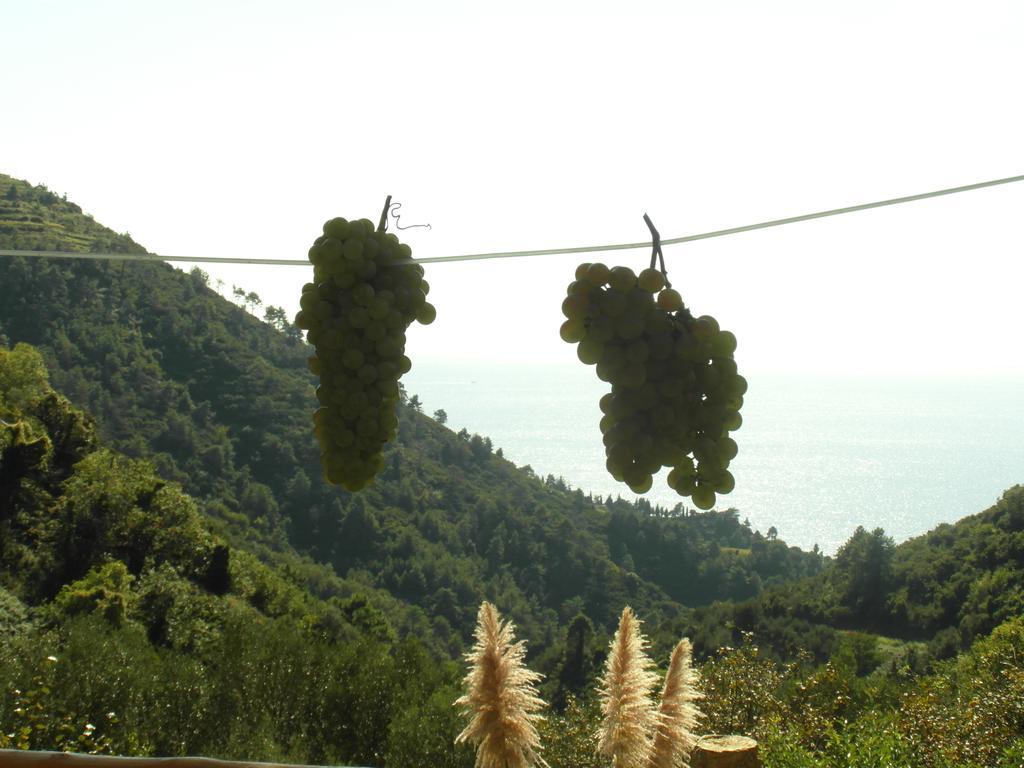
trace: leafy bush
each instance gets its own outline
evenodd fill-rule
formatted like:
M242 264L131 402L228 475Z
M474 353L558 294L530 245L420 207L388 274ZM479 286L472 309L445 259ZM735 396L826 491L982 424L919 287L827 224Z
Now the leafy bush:
M539 726L544 758L552 768L605 768L608 762L597 754L596 740L601 721L600 706L594 697L578 698L568 695L563 713L549 712Z

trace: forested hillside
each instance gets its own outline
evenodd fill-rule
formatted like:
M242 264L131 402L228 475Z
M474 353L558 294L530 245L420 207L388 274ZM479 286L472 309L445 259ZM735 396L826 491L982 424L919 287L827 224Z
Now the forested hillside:
M823 571L812 577L767 589L754 599L701 608L668 624L669 634L681 632L694 636L699 653L710 653L720 646L736 642L741 632L751 632L773 647L778 656L789 657L796 648L810 649L823 660L836 650L837 630L861 630L914 643L910 663L923 670L929 659L949 658L1011 617L1024 615L1024 485L1007 490L995 506L897 545L880 528L869 532L860 527ZM865 639L860 648L867 664L880 662L875 641Z
M213 535L193 499L155 474L151 465L106 448L96 434L95 422L50 388L41 356L25 344L12 351L0 349L0 615L1 747L153 754L210 754L275 757L313 762L352 762L416 765L431 749L414 723L431 711L433 745L450 757L456 724L450 711L459 669L430 657L414 637L399 644L383 616L361 595L319 601L288 578ZM328 710L357 713L344 719L317 717L314 712Z
M245 759L465 768L473 764L472 751L452 743L462 724L452 704L459 691L459 665L430 658L416 638L397 641L385 618L361 595L321 601L210 532L193 499L157 476L149 464L104 448L92 421L49 387L41 356L26 344L0 355L0 748L154 755L202 754ZM1017 766L1023 754L1024 682L1019 651L1024 626L1017 617L958 659L921 678L895 667L863 677L854 641L845 642L827 663L775 663L745 635L737 648L720 650L701 670L707 731L748 733L759 737L768 768L811 766ZM544 753L553 768L603 767L592 748L598 713L591 693L603 646L583 616L571 623L549 687L555 708L541 728Z
M677 615L682 606L755 596L766 584L817 572L823 558L761 537L739 522L737 513L671 514L617 501L598 504L580 492L544 482L500 457L487 437L455 433L418 412L412 399L401 408L399 438L386 452L386 466L373 488L353 495L322 482L309 418L316 404L306 362L309 351L275 307L263 322L218 295L198 269L187 275L164 264L22 258L0 259L0 281L8 298L0 308L0 342L28 342L42 351L57 389L96 416L100 434L125 455L149 458L162 478L182 484L229 539L291 568L320 595L334 594L340 581L373 595L399 629L435 637L437 650L455 654L469 636L477 605L486 595L517 620L524 635L547 647L557 642L560 625L582 611L600 628L610 627L623 604L629 601L657 621ZM102 230L74 206L46 190L0 176L0 247L142 251L131 239Z

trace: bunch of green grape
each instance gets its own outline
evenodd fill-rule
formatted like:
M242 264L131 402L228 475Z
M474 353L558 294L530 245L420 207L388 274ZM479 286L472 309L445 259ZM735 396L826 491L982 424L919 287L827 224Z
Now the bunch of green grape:
M651 489L654 475L663 467L669 468L668 485L703 510L713 508L718 493L730 493L735 481L727 467L737 454L737 444L728 434L742 425L740 410L747 385L734 362L735 336L709 316L695 318L686 308L679 293L666 285L665 274L651 267L637 275L627 267L581 263L561 308L567 319L560 329L562 339L576 344L580 361L595 366L598 378L611 384L611 391L600 399L601 423L609 474L639 494Z
M368 219L349 221L337 217L323 224L323 233L309 250L309 258L314 266L314 282L304 285L296 325L307 331L307 341L315 347L315 355L308 359L310 371L321 379L316 394L320 407L313 416L325 479L354 492L365 487L383 467L382 447L397 434L396 406L399 399L399 377L411 369L411 361L405 356L406 330L413 320L429 325L437 313L425 297L429 290L422 267L411 259L411 248L399 242L394 234L377 231Z

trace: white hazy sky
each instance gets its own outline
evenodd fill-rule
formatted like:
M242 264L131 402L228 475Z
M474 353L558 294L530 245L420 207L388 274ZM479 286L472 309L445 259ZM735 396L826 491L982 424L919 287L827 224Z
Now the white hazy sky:
M66 194L107 225L164 254L302 257L326 218L377 217L387 193L404 203L405 223L430 222L434 228L405 233L417 256L644 240L644 211L668 237L1024 173L1024 3L1008 2L548 2L169 2L0 0L0 170ZM713 314L738 336L741 371L1023 374L1021 298L1024 294L1024 188L1021 184L666 249L670 276L694 311ZM575 361L574 349L558 340L559 306L577 256L428 266L438 315L435 325L410 332L410 355L415 359ZM210 274L294 311L307 270L296 267L210 267ZM632 250L602 257L640 268L649 255Z

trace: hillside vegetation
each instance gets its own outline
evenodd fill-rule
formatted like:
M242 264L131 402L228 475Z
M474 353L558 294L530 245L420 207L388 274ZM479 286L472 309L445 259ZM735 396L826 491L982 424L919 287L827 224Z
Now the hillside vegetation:
M798 648L810 650L823 660L836 650L837 630L857 630L906 641L900 645L905 662L922 671L931 659L950 658L1010 618L1024 615L1024 485L1006 491L992 508L936 529L897 546L883 531L858 529L824 570L815 576L767 589L753 599L704 607L668 623L667 632L693 635L699 651L707 655L720 646L738 642L742 632L752 632L772 647L777 657L787 658ZM862 666L881 663L883 642L865 639L862 645Z
M42 186L37 186L0 174L0 237L6 249L133 253L143 253L144 249L132 240L128 234L118 234L97 223L76 204Z
M0 748L63 749L121 754L206 754L250 758L417 766L430 749L417 725L418 717L434 718L431 735L447 764L467 764L451 747L457 726L446 702L455 695L458 667L432 659L414 637L399 643L384 617L361 595L321 600L212 533L191 498L156 475L151 465L104 447L92 419L50 388L41 356L25 344L11 351L0 349L0 722Z
M452 744L461 724L451 704L459 693L457 664L433 660L414 637L398 642L383 616L362 595L322 601L211 533L192 499L154 474L152 466L103 447L93 422L49 387L41 356L27 345L0 351L0 666L0 748L62 749L98 753L166 755L201 754L247 759L467 768L474 762L471 750ZM761 739L768 768L811 766L987 766L1014 768L1024 754L1024 661L1020 658L1024 621L1017 616L956 660L937 665L932 674L920 678L903 666L860 675L857 638L851 635L828 662L818 665L806 657L782 665L770 659L746 634L737 648L721 648L702 669L706 731L751 733ZM562 702L542 727L544 751L553 768L599 767L592 748L598 713L592 697L595 641L588 620L580 617L570 625L556 674Z

